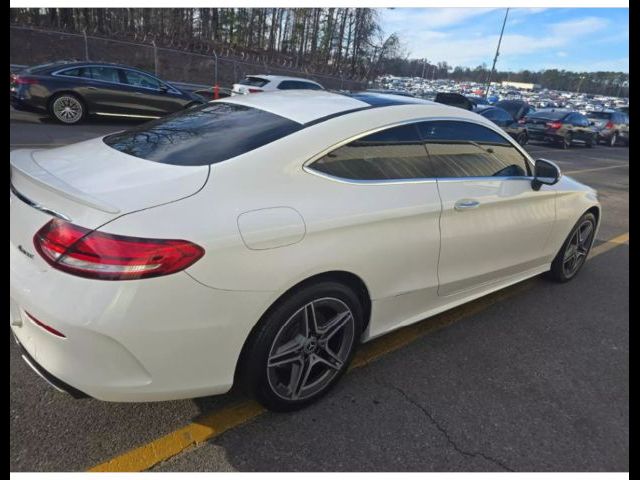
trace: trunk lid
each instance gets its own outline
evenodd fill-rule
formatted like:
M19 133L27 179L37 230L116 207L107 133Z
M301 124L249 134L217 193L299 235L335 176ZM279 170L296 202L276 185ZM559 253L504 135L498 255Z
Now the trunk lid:
M209 166L178 166L153 162L122 153L108 146L99 138L58 148L45 150L13 150L10 155L12 192L22 201L41 211L68 219L81 226L88 228L95 228L123 214L178 200L194 194L205 185L209 172Z

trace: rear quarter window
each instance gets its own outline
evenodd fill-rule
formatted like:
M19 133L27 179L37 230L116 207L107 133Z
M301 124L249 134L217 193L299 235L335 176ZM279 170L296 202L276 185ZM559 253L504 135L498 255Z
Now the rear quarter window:
M235 104L218 102L189 109L142 125L124 132L107 136L102 140L109 146L124 153L151 161L175 165L194 166L214 164L248 152L284 137L301 129L302 125L293 121L265 111Z

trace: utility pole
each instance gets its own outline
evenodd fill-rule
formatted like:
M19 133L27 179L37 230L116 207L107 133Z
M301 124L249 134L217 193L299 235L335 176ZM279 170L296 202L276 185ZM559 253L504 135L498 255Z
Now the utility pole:
M580 79L580 81L577 88L577 92L575 93L579 94L580 93L580 89L583 81L585 78L585 76L581 76Z
M507 19L509 11L509 8L507 8L506 11L498 43L495 56L493 62L492 68L489 74L484 94L485 99L487 98L489 89L490 87L491 81L497 60L499 55L499 51Z
M422 61L423 65L422 72L422 77L424 80L425 75L426 61L427 60L423 58Z

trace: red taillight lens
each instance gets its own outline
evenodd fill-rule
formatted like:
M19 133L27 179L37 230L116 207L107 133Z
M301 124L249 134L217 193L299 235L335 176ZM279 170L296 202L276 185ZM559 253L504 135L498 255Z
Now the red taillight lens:
M54 335L62 338L66 338L66 336L62 333L50 326L42 322L29 313L30 312L25 311L24 313L28 316L31 321L42 328Z
M249 88L248 91L250 93L258 93L263 91L260 89Z
M37 251L54 268L82 277L106 280L125 280L146 278L167 275L183 270L199 260L204 254L204 249L188 241L180 240L147 239L109 234L86 229L55 218L41 228L34 237L34 243Z
M606 129L610 129L614 128L614 125L612 121L608 121L605 126Z
M562 123L558 121L553 121L555 122L550 122L546 123L547 126L552 129L558 129L562 127Z
M16 84L21 85L32 84L36 84L38 83L37 79L31 78L29 77L15 76L13 80Z

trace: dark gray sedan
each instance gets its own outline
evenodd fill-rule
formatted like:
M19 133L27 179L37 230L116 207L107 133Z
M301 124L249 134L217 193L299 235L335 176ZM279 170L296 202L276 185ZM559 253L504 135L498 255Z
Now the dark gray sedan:
M123 117L157 118L206 101L199 95L181 90L173 85L139 69L117 64L96 62L58 62L31 67L11 75L10 97L12 106L17 109L49 114L53 118L65 124L74 124L84 120L88 115Z

